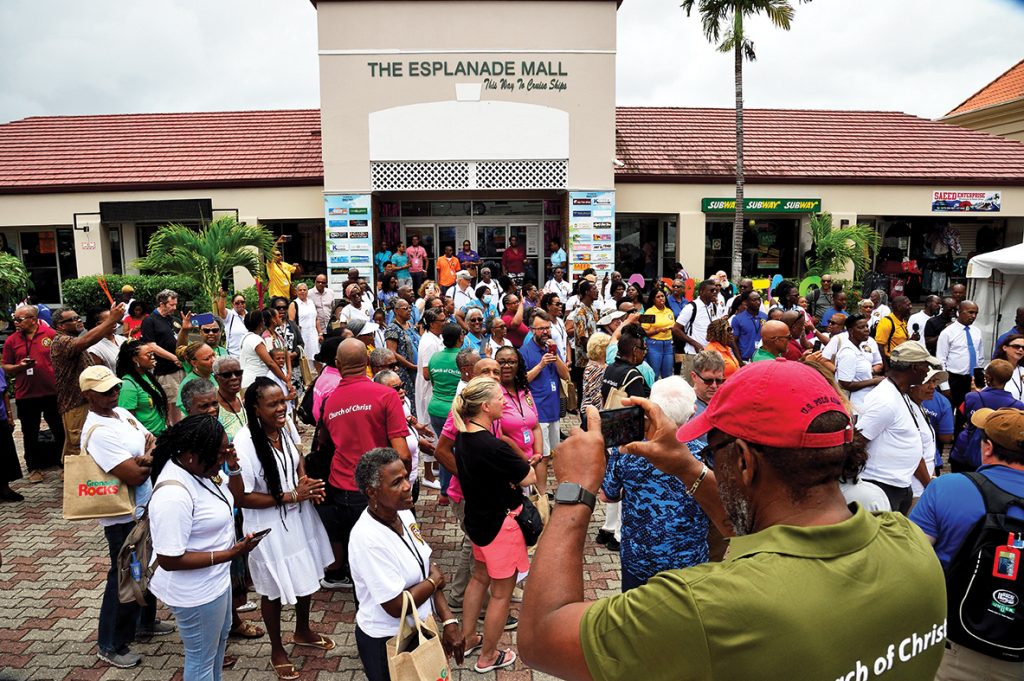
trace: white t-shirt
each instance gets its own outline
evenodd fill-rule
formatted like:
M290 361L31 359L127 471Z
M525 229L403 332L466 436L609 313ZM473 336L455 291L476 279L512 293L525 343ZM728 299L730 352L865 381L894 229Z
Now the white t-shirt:
M566 326L564 322L561 318L555 318L551 324L550 337L555 343L559 351L559 355L564 359L566 356L566 349L568 336Z
M1017 399L1024 402L1024 367L1018 366L1011 375L1010 379L1003 388Z
M935 433L929 419L920 406L915 404L916 408L922 412L919 418L920 431L923 450L925 452L935 452L936 448ZM913 477L911 483L914 498L920 497L924 491L924 487L918 479ZM929 475L934 475L935 468L934 463L934 456L923 456Z
M112 372L116 372L116 365L120 346L128 340L123 336L115 335L112 340L108 338L104 338L88 348L89 353L101 359L103 364L112 370Z
M687 335L702 345L707 345L707 331L710 325L714 320L724 317L726 313L725 305L715 302L705 305L702 300L698 299L690 303L686 303L677 317L676 322L682 326ZM696 355L697 351L691 344L685 343L685 354ZM692 329L690 325L692 319Z
M238 358L240 354L242 340L248 332L245 326L243 317L234 311L234 309L227 309L224 320L226 344L226 348L230 356Z
M490 349L490 357L493 358L495 354L501 347L512 346L511 341L506 337L501 344L494 340L493 337L489 337L488 342L488 346Z
M411 470L409 476L410 485L416 482L418 478L418 466L420 458L419 445L419 437L417 431L411 426L409 426L409 433L406 437L411 459ZM403 402L403 409L407 419L412 416L411 404L407 395Z
M834 361L840 347L842 341L848 337L848 332L842 331L832 336L829 341L822 350L822 358L825 359Z
M907 326L908 335L912 336L914 332L914 326L917 325L918 329L919 339L916 341L923 347L925 347L924 333L926 322L932 318L923 310L914 314L909 318Z
M243 339L241 343L239 360L243 373L241 388L245 389L254 382L256 378L270 374L269 368L257 353L258 346L262 344L266 347L266 340L258 334L249 332Z
M543 293L557 293L561 299L565 299L570 295L572 288L571 283L564 278L560 283L552 277L552 278L547 281L543 289Z
M885 380L874 388L866 399L856 427L869 441L867 446L868 460L862 475L865 479L904 488L910 487L914 472L925 454L919 429L923 427L921 413L917 406L898 390L891 380ZM934 457L934 446L926 457Z
M870 512L887 512L892 510L888 498L882 489L873 483L861 480L855 483L840 482L840 489L847 504L856 502Z
M431 550L423 538L412 511L398 511L404 530L402 538L372 517L365 509L352 530L349 543L349 560L358 604L356 622L360 629L369 636L377 638L393 636L398 633L399 619L388 615L380 604L391 600L424 579L429 574ZM432 599L428 599L418 607L419 617L424 618L432 613Z
M99 467L108 473L120 464L129 459L145 455L145 438L149 431L126 409L119 407L113 408L119 418L102 416L90 410L82 428L82 447L94 460ZM133 494L136 506L145 506L149 501L152 491L152 483L148 479L141 485L129 488ZM106 527L133 521L133 515L127 515L98 519L99 525Z
M368 306L364 303L359 309L350 304L341 309L341 314L345 316L349 323L357 319L361 319L364 321L370 321L370 311L372 311L372 307Z
M209 479L198 480L171 460L163 468L156 484L172 478L184 486L162 485L153 495L149 510L154 553L175 558L187 552L204 552L229 550L234 544L233 498L228 487L227 476L222 474L222 484L218 487ZM150 591L166 604L176 607L193 607L212 602L230 588L230 560L212 566L189 570L166 571L158 566L150 582Z
M872 378L872 368L873 358L870 344L866 340L859 348L847 337L840 342L840 347L835 356L836 372L835 376L838 381L846 381L850 382L867 380ZM849 397L852 404L859 411L863 408L864 402L874 387L867 387L849 392Z

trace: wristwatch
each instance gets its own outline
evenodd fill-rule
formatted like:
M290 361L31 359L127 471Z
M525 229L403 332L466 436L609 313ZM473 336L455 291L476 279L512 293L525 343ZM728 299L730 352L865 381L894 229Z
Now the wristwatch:
M596 496L592 493L577 483L567 482L560 483L555 492L554 499L555 503L568 505L575 504L585 504L593 511L596 504Z

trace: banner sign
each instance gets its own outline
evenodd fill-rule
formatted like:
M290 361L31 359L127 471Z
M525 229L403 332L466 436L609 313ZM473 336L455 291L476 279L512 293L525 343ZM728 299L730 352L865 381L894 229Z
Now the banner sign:
M324 195L325 214L328 284L337 295L343 295L340 285L348 279L349 268L358 268L361 277L367 280L371 290L375 288L374 275L372 228L372 200L369 194L355 195Z
M968 191L932 191L932 212L1001 212L1001 195L1000 191L975 190Z
M822 203L821 199L763 198L744 198L744 212L771 213L816 213L821 212ZM703 198L701 204L703 213L734 213L736 205L735 198Z
M615 191L605 192L569 192L569 245L570 281L576 281L586 269L593 268L599 281L604 274L610 274L615 268Z

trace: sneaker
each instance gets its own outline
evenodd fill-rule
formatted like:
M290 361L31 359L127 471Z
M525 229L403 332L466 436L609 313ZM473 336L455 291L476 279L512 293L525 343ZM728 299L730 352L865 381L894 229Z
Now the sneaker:
M99 659L114 667L124 669L132 668L138 666L142 660L141 656L128 650L122 653L117 653L100 650L97 655Z
M329 578L325 577L320 579L320 584L323 589L330 590L348 590L353 588L353 583L350 577L342 576L340 577Z
M156 620L150 628L137 630L136 638L145 637L161 636L170 634L176 631L175 625L165 621Z
M421 486L436 490L440 490L440 482L436 479L430 480L425 478L421 480Z
M511 597L511 602L516 603L522 603L523 599L523 589L520 585L514 588Z
M37 470L29 472L28 481L33 484L42 483L44 480L44 476L42 472Z
M618 552L620 549L620 542L612 537L605 545L608 550L614 552Z
M236 612L241 613L249 612L256 610L258 606L255 602L251 601L247 601L246 603L236 608Z
M602 529L598 531L595 537L595 542L600 545L606 545L610 540L614 540L614 536L613 532Z
M503 629L506 631L511 631L517 629L518 625L518 619L510 614L507 619Z

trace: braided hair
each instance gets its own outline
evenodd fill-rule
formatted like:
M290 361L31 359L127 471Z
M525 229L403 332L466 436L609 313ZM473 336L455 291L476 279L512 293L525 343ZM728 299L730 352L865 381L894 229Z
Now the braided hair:
M274 381L266 377L259 377L245 390L244 407L247 418L247 424L258 460L261 464L269 493L274 499L278 507L283 506L284 495L277 460L273 452L271 443L256 412L258 402L266 390L279 387ZM282 433L282 438L288 437L288 433Z
M158 437L153 452L153 461L151 479L155 483L166 464L174 457L190 451L195 456L204 469L216 465L225 435L225 431L218 419L206 414L188 417L168 428Z
M154 407L163 419L166 420L167 414L167 399L163 390L150 372L143 370L133 361L148 344L137 340L133 340L125 343L120 347L115 368L115 372L118 377L123 379L129 376L148 394L152 401Z

